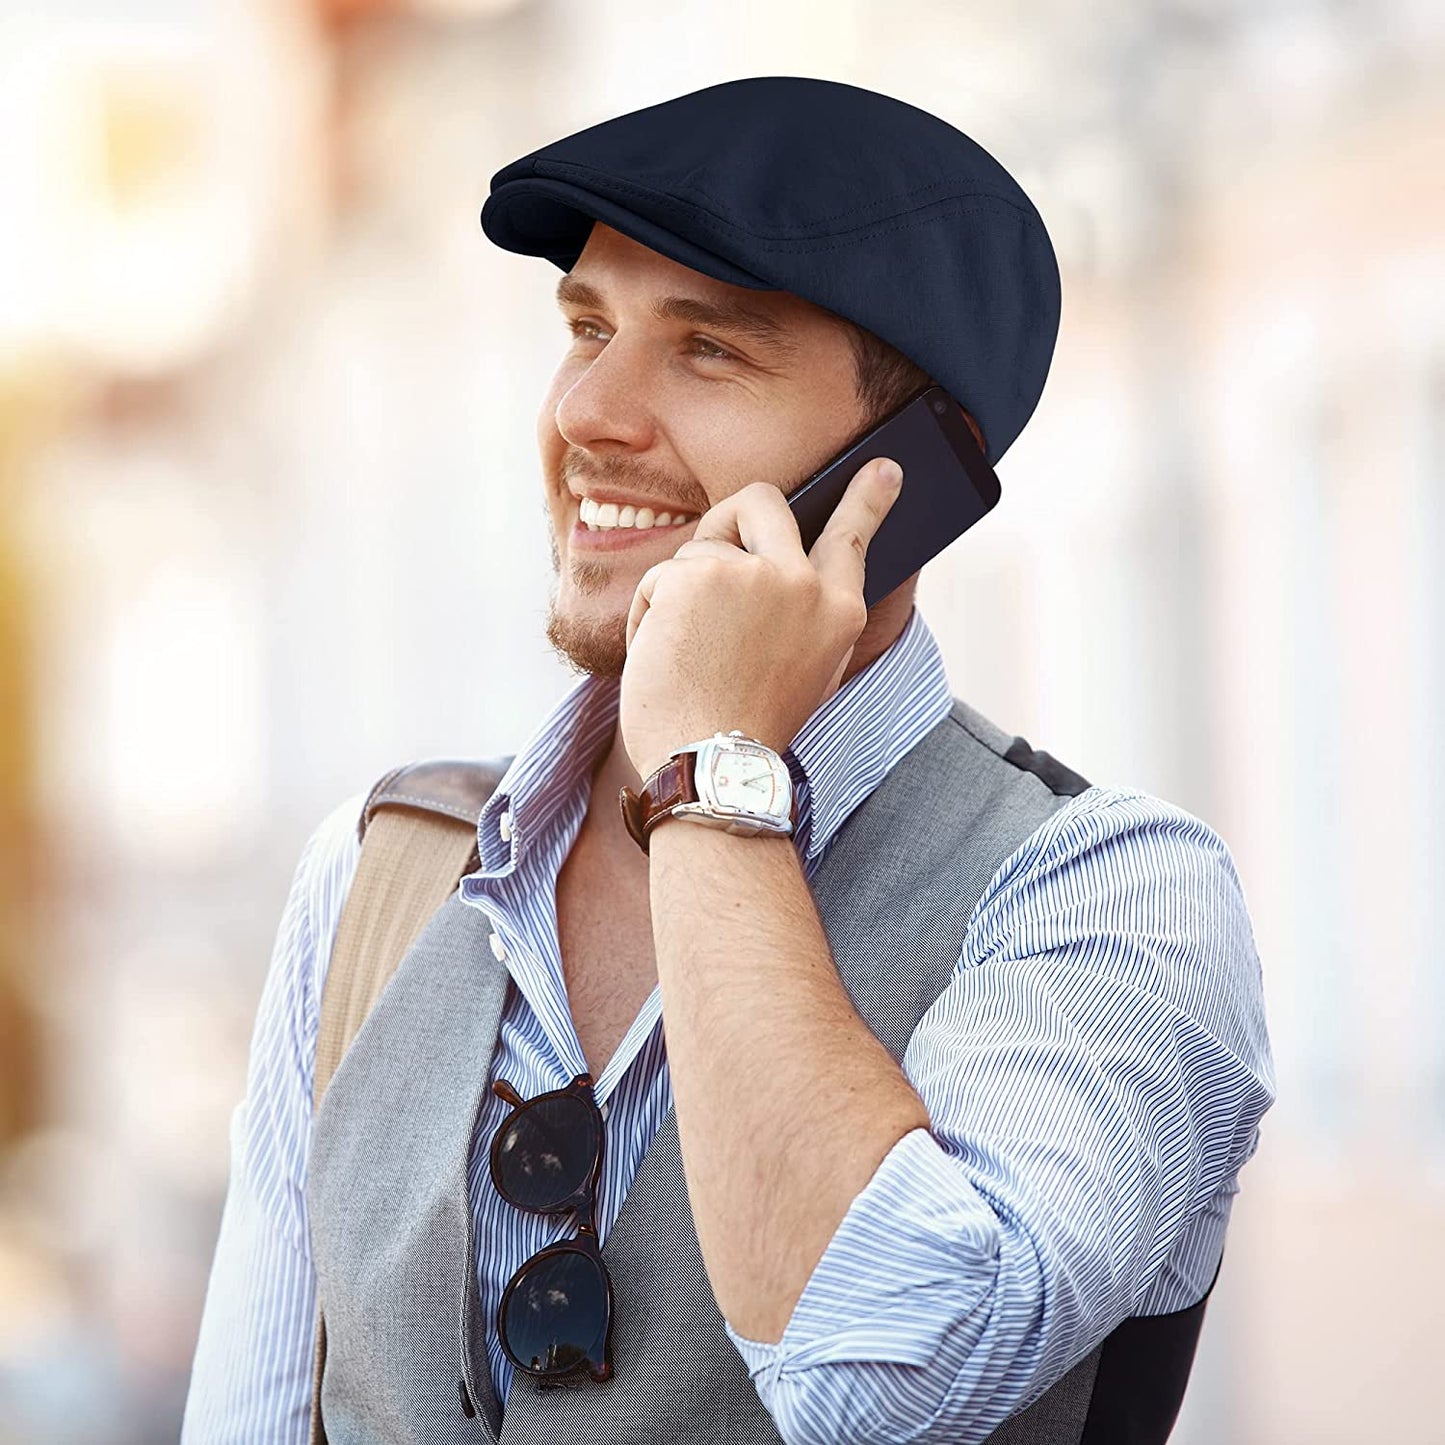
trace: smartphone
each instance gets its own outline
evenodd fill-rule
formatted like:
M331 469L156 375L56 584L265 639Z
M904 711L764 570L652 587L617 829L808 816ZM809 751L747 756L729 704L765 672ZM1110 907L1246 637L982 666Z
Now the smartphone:
M902 489L868 546L863 600L871 608L991 510L1000 498L1000 485L956 402L944 388L935 385L915 394L792 491L786 499L797 520L804 552L810 551L854 475L869 461L886 455L903 468Z

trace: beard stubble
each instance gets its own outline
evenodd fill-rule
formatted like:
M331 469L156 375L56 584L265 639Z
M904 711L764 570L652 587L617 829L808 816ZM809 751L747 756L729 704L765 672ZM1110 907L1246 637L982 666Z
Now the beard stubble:
M602 620L581 620L563 615L557 608L560 574L560 558L556 538L549 517L548 540L553 579L549 595L545 633L548 642L563 660L575 670L601 678L621 679L626 658L626 613ZM589 596L603 591L612 581L614 569L607 565L569 558L569 574L573 590L580 595Z

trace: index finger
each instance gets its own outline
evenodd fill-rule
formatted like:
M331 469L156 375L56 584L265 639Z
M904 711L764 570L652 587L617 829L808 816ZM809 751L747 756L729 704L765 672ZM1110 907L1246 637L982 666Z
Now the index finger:
M773 483L755 482L721 500L699 518L691 540L719 540L755 555L779 557L802 554L801 537L797 522L781 490Z
M835 586L853 588L862 594L865 574L864 566L867 548L901 490L902 468L892 458L875 458L856 472L808 554L809 558L825 581Z

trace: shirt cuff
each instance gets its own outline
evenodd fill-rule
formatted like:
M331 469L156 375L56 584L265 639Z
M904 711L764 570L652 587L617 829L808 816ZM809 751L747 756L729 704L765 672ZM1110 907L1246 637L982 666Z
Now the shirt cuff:
M868 1183L854 1199L805 1286L779 1342L752 1341L738 1334L725 1319L727 1334L741 1354L764 1401L781 1374L812 1365L850 1360L927 1364L936 1359L945 1336L955 1335L961 1320L991 1293L997 1276L1000 1236L997 1217L954 1160L927 1129L919 1126L897 1140Z

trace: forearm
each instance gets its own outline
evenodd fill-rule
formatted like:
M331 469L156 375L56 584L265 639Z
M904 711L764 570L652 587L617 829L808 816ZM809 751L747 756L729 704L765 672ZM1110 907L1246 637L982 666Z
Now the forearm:
M792 837L744 837L674 819L650 834L651 911L669 1065L688 1193L701 1251L720 1310L738 1334L767 1343L779 1340L805 1285L849 1207L895 1143L908 1131L930 1125L927 1109L899 1067L859 1017L846 995Z

